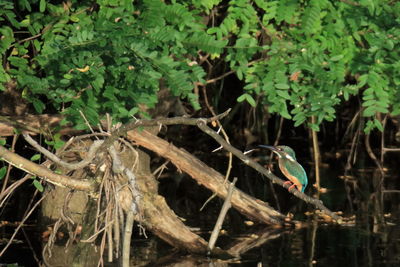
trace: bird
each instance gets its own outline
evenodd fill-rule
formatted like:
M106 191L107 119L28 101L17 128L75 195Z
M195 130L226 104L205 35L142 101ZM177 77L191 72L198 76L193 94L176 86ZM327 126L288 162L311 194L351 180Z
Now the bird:
M297 162L294 150L288 146L281 145L277 146L259 145L259 147L268 149L278 155L278 161L279 167L282 173L290 180L284 183L290 183L292 184L288 189L289 192L295 186L299 191L303 193L308 183L308 178L306 173L302 165Z

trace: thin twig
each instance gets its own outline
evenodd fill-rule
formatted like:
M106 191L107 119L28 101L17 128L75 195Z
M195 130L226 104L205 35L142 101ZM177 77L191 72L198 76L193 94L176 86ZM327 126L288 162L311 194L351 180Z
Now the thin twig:
M386 151L384 150L385 146L385 131L387 119L388 115L386 115L383 120L382 123L382 127L383 129L381 133L381 146L380 161L383 167L384 163L384 159Z
M110 156L112 159L112 170L115 175L120 175L123 173L128 178L129 186L130 190L132 194L132 198L131 205L128 210L127 213L124 232L122 248L122 267L129 267L130 252L130 248L131 238L134 220L134 216L139 212L139 202L142 197L140 193L137 189L136 182L136 177L133 172L129 169L125 167L118 154L114 146L112 144L108 149ZM136 155L136 159L138 158Z
M79 112L81 116L84 120L89 129L92 133L93 134L96 132L94 131L86 117L80 109ZM98 140L97 136L96 137Z
M15 230L13 234L7 243L1 251L0 253L0 257L1 257L11 244L18 232L24 224L25 222L30 216L33 212L47 195L48 194L43 194L43 195L33 206L27 213L23 218L18 226Z
M213 230L208 243L208 254L211 254L212 249L213 250L223 223L226 215L231 206L231 200L237 178L235 177L231 183L229 184L228 193L226 197L222 207L216 223Z
M274 146L276 146L280 143L279 142L281 136L283 125L284 118L282 117L280 117L279 126L274 143ZM274 198L275 203L278 210L281 211L280 205L279 202L278 197L274 188L271 180L269 180L269 182L272 194ZM270 167L272 163L273 153L274 152L270 151L269 162L268 166L269 165Z
M122 255L122 267L129 267L130 251L130 245L134 220L134 213L132 209L130 209L127 213L125 227L123 240Z
M96 155L96 153L102 144L104 142L101 140L94 141L92 145L90 147L86 157L81 161L77 163L70 163L62 161L60 158L43 147L38 144L34 139L30 137L30 135L24 133L23 135L24 139L38 151L44 155L55 163L61 166L70 170L75 170L83 168L90 164Z
M6 187L8 183L10 173L13 166L14 165L9 164L7 170L6 174L4 178L2 187L0 195L4 192ZM19 136L18 134L14 134L11 146L11 152L15 152L15 145L17 140Z
M274 183L278 184L283 187L288 189L290 185L289 185L279 178L264 168L264 167L257 163L237 149L232 146L225 141L222 137L215 133L211 128L207 126L205 121L199 119L197 124L199 128L204 132L210 136L220 144L227 150L233 153L237 157L241 160L247 165L251 167L257 171L261 173L269 179ZM322 201L311 197L297 190L293 190L289 192L306 202L312 204L324 212L338 222L342 221L342 218L324 206Z
M313 153L315 172L316 185L317 193L317 198L319 198L320 194L320 187L321 189L320 180L320 153L318 141L318 136L316 131L312 129L311 130L312 139L313 149ZM312 124L316 124L316 118L315 116L311 116L311 122Z
M101 145L100 150L104 150L111 146L111 145L115 141L121 136L126 136L127 132L135 129L141 127L145 127L163 125L175 125L180 124L197 126L198 118L175 117L172 118L163 118L147 120L135 120L122 126L111 132L111 136ZM207 123L209 123L220 119L228 115L231 109L229 109L224 112L213 117L202 119Z
M0 207L2 207L6 201L18 187L28 180L31 179L32 175L28 174L21 178L23 179L18 180L5 189L0 195Z
M228 157L228 159L229 157L227 170L225 174L225 177L224 184L229 178L232 167L233 156L231 152L229 152ZM209 110L214 117L217 116L212 106L209 105L207 94L207 93L205 88L207 87L203 86L203 90L204 98L206 105ZM221 131L226 141L226 142L230 144L229 138L222 125L219 120L216 120L217 124L219 127L217 134L219 134L219 131ZM217 196L217 192L214 192L204 203L200 209L201 212L205 207L211 200Z

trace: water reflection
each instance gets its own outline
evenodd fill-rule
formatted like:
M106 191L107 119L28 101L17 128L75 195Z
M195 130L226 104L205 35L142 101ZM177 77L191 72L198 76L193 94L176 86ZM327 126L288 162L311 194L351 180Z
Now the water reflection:
M319 266L338 266L342 267L347 266L361 267L370 266L399 266L400 262L400 227L396 226L386 227L385 231L374 234L366 230L359 227L333 226L321 226L313 225L302 229L291 231L282 231L278 234L276 229L274 235L265 228L264 237L259 238L266 242L263 244L257 244L257 240L252 241L255 247L244 254L240 258L232 259L212 259L205 257L184 255L176 253L146 262L131 262L137 266L240 266Z
M316 229L315 247L311 238L312 228L307 228L291 233L284 234L278 239L264 244L260 251L262 257L262 261L265 266L312 266L316 263L316 266L394 266L400 263L399 258L399 242L398 235L400 228L396 227L392 227L388 229L388 233L372 234L362 229L353 227L329 226L323 226ZM391 242L387 239L389 232L392 234Z

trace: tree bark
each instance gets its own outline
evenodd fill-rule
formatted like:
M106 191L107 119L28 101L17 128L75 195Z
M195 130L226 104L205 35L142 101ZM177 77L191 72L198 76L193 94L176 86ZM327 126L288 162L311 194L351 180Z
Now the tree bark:
M152 134L145 130L135 130L133 131L129 131L127 137L133 142L157 153L161 156L170 160L179 169L188 174L199 183L214 192L216 192L219 197L224 198L227 196L229 184L224 182L224 176L217 172L183 149L179 149L172 144ZM268 224L279 224L283 222L286 217L272 208L266 203L248 195L240 190L236 189L233 194L232 199L232 206L240 212L249 218L256 221Z

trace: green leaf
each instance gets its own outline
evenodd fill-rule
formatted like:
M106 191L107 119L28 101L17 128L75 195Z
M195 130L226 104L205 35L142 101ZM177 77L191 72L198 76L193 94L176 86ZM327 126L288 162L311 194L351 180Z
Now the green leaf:
M44 188L40 181L35 179L34 181L33 179L33 184L35 187L39 192L43 192L44 190Z
M276 84L275 83L275 87L278 89L289 89L290 87L288 84L280 83Z
M367 135L368 134L372 131L371 130L375 128L375 124L372 122L374 121L368 120L364 129L364 131Z
M302 123L306 121L306 117L304 113L299 113L295 115L293 119L295 122L294 126L297 127L301 125Z
M367 108L363 110L363 116L366 117L370 117L374 115L375 115L376 111L376 110L375 106L371 106L367 107Z
M5 176L7 171L7 167L6 166L2 166L4 167L0 168L0 180L2 180Z
M374 120L374 124L379 131L383 132L384 129L382 124L379 120L375 118Z
M342 60L341 59L345 56L341 55L337 55L332 57L331 56L330 60L335 62L336 61Z
M32 161L37 161L41 159L41 154L37 154L33 155L30 159Z
M287 100L290 100L291 98L287 90L278 90L276 91L277 95L278 95Z
M0 138L0 146L4 146L6 143L6 139L2 138Z
M59 149L64 146L65 142L66 141L61 140L61 135L60 133L56 133L53 137L54 142L53 143L54 149L58 150Z
M44 103L41 100L37 99L33 99L32 102L34 107L36 111L36 112L41 113L42 113L45 107Z
M320 129L319 125L315 124L309 124L309 126L311 129L312 130L318 132L320 131Z
M73 77L73 75L69 73L65 74L64 73L63 77L68 80L72 79Z
M282 108L279 113L280 115L286 119L292 119L292 117L288 112L287 108L286 103L283 103Z
M256 107L256 102L252 96L248 94L247 93L246 98L247 101L252 107Z
M46 1L44 0L40 0L40 5L39 10L42 14L45 10L46 8Z
M246 95L248 94L243 94L237 98L237 102L239 102L239 103L244 101L246 99Z

